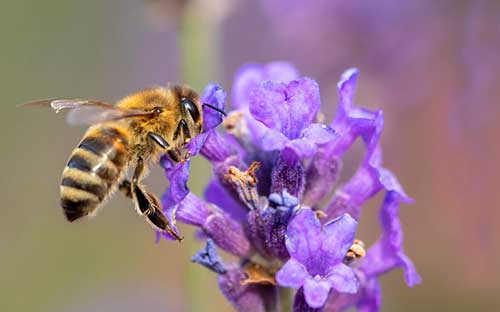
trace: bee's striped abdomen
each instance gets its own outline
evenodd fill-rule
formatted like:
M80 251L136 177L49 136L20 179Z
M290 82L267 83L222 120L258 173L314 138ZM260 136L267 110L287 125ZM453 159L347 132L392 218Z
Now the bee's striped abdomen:
M117 183L123 172L128 160L126 152L127 146L126 135L115 127L109 126L103 126L91 129L85 136L79 145L73 152L63 173L61 185L61 205L68 220L72 221L76 220L93 212L114 187Z

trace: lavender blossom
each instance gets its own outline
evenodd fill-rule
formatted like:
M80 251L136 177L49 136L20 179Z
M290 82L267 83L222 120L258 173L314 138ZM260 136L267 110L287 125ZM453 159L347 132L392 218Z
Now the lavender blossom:
M286 239L286 246L291 257L276 274L277 281L280 286L296 288L303 287L306 300L309 305L314 308L319 308L324 305L329 293L332 288L341 293L357 293L358 283L352 268L342 263L345 255L354 242L357 223L352 217L346 214L328 222L323 228L311 209L303 209L289 224Z
M279 311L279 290L283 288L297 289L294 301L294 311L336 311L355 306L364 311L379 311L381 295L378 279L382 274L399 267L403 268L409 287L419 283L420 279L412 263L403 251L403 234L398 212L400 203L411 202L394 175L382 165L382 156L379 141L383 126L383 115L381 111L374 112L353 105L353 96L357 78L357 70L351 69L344 72L338 85L339 103L336 118L328 125L316 121L320 106L319 85L311 78L300 78L292 66L281 61L265 65L248 65L239 71L232 94L237 110L230 112L224 123L225 132L218 132L214 129L220 122L220 116L205 112L205 132L191 141L189 147L193 155L199 152L210 161L213 167L213 176L205 191L205 201L190 193L186 185L189 174L189 161L176 165L164 157L162 163L171 182L163 199L164 208L172 223L178 221L198 227L201 237L208 238L206 246L192 260L217 273L219 286L224 295L238 311ZM382 231L380 239L366 251L356 236L357 221L361 216L364 203L380 192L386 193L380 212ZM366 154L358 170L345 184L337 186L343 156L358 138L364 142ZM204 93L204 100L220 108L224 107L225 96L220 87L210 86ZM214 246L240 258L236 263L223 264Z

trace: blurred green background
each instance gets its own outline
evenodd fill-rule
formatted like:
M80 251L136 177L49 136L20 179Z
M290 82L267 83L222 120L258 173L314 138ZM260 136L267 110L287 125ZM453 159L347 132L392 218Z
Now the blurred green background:
M459 108L455 90L467 90L466 73L461 71L452 42L463 40L464 29L456 28L469 10L467 1L446 2L433 16L444 24L435 25L442 36L419 38L433 48L419 54L417 49L407 61L412 67L382 68L370 67L371 49L364 46L366 36L353 36L350 42L336 41L336 50L346 50L327 71L318 69L313 58L296 53L296 42L283 40L279 31L266 33L273 26L261 7L250 1L145 1L133 0L111 1L21 1L2 2L0 13L2 102L0 107L2 132L0 235L0 311L232 311L216 287L215 275L189 261L201 244L192 237L192 228L181 227L187 239L182 244L163 241L155 245L154 234L136 213L130 202L117 195L100 212L97 218L76 224L66 223L59 207L59 178L67 158L85 130L67 126L63 117L44 110L19 110L15 105L34 99L56 97L76 97L100 99L112 102L133 91L168 82L187 82L200 91L207 82L218 81L229 91L234 73L241 64L253 61L264 62L276 59L290 60L299 66L302 73L318 79L322 88L323 102L335 102L335 83L342 70L350 66L360 66L361 76L357 102L372 108L383 108L387 119L383 139L386 166L394 170L416 203L402 208L401 214L405 229L405 249L423 276L424 283L414 289L405 288L401 271L383 277L383 311L499 311L500 275L496 266L500 263L498 222L500 218L498 188L499 167L495 160L500 158L498 109L482 107L480 102L499 103L498 88L487 89L472 101L478 111L488 110L489 119L473 127L463 121L476 117ZM192 168L191 190L200 195L209 176L210 166L197 157ZM361 237L370 244L376 239L378 223L375 207L368 207L362 221ZM167 184L159 168L146 181L150 188L160 195ZM411 87L401 98L392 95L399 90L394 80L406 80ZM485 13L493 24L500 20L498 5ZM421 98L421 82L425 79L432 81L432 89ZM332 105L324 111L330 117L335 109ZM322 53L320 47L311 47L312 53ZM415 37L409 28L408 41ZM493 82L499 86L498 71ZM414 104L405 106L405 99Z

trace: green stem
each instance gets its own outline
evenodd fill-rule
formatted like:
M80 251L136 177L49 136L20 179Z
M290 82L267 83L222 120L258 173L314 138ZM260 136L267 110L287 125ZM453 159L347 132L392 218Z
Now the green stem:
M279 293L281 309L281 312L287 312L292 311L293 295L293 290L290 288L279 287Z
M178 34L179 38L179 43L181 63L180 69L181 79L195 90L201 93L205 85L209 82L218 80L219 74L220 58L218 37L221 29L220 20L212 18L210 15L200 8L198 1L189 1L183 14ZM190 309L193 311L205 311L207 308L206 303L209 298L211 291L207 291L207 286L200 281L200 277L195 270L188 268L186 281L191 303ZM190 172L197 174L197 180L189 184L194 192L200 194L203 186L208 182L208 174L209 174L207 162L197 157L192 160ZM186 252L188 252L187 258L191 257L199 247L191 238L184 241L187 245Z
M197 1L192 1L193 5L187 5L180 27L179 35L181 54L181 76L183 80L195 89L200 91L209 82L219 80L220 57L219 44L219 34L221 30L221 25L220 20L207 15L196 5Z

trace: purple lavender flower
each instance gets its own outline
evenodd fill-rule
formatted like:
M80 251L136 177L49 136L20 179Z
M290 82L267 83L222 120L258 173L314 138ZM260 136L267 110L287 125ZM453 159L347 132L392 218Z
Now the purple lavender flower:
M378 311L380 306L380 289L377 277L399 266L404 269L408 286L412 286L421 281L413 265L403 251L403 235L398 213L400 202L407 203L411 201L393 174L382 166L382 156L379 140L383 127L383 115L381 111L374 112L352 105L357 76L355 68L345 71L338 85L339 101L337 115L330 125L318 123L317 117L320 107L319 85L311 78L299 78L297 72L292 66L282 62L275 62L264 66L248 65L238 72L233 93L237 110L230 113L224 123L225 132L218 132L214 129L220 122L220 116L205 112L205 132L190 142L189 148L193 155L199 152L212 163L214 174L205 191L206 202L189 192L186 183L189 173L189 163L174 164L164 157L162 163L171 182L163 199L164 209L174 224L175 220L198 227L200 236L208 238L206 246L192 259L218 274L219 288L238 311L261 311L278 310L277 306L283 298L278 298L279 290L285 288L297 289L293 311L335 311L353 306L369 311ZM356 236L357 221L361 216L364 203L381 191L387 192L380 211L382 228L381 238L366 251ZM357 172L344 185L336 186L344 154L359 137L364 143L367 152ZM204 101L220 108L224 108L224 93L219 87L210 86L204 94ZM223 264L214 246L240 258L236 263Z
M279 286L297 288L303 287L306 301L312 308L321 308L325 303L329 293L332 288L339 293L356 293L358 288L358 282L352 269L343 263L345 255L354 242L357 223L352 217L346 214L330 221L322 227L319 221L311 209L304 209L289 223L286 238L286 246L291 257L275 275Z

